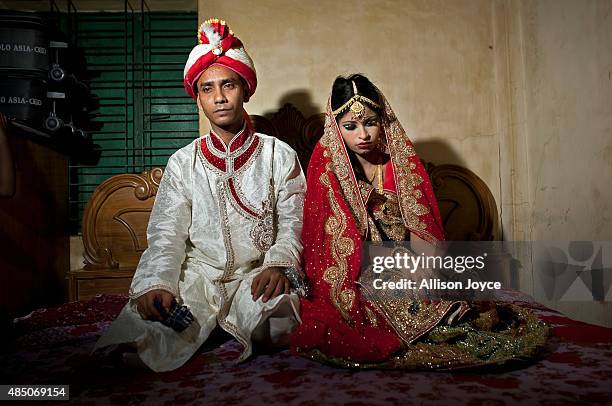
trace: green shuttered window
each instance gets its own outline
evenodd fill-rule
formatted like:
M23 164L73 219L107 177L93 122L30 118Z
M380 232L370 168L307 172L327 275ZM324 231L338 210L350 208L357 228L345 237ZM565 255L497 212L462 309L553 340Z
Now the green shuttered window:
M70 212L72 231L79 232L84 208L95 187L113 175L125 173L138 173L156 166L165 166L170 155L179 148L191 142L198 134L198 110L193 100L187 96L183 88L183 67L189 53L196 42L197 12L167 12L129 13L78 13L75 18L75 28L73 34L76 38L77 46L84 51L89 69L101 73L90 82L91 91L100 98L100 107L94 120L104 124L100 131L91 132L94 143L101 147L101 157L97 165L81 165L70 162Z

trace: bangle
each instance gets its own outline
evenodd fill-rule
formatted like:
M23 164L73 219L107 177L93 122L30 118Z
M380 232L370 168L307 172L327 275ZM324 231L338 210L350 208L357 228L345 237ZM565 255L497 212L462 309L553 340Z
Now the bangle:
M301 297L307 297L310 293L310 287L303 272L299 270L294 267L286 267L283 272L289 281L292 289Z

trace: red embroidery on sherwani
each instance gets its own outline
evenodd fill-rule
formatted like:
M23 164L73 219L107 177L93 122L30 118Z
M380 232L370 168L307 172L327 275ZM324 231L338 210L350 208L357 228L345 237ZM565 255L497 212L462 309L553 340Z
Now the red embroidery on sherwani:
M224 154L226 150L224 142L214 133L211 130L210 137L213 146L218 152L220 154Z
M206 137L202 140L201 145L202 154L207 161L220 171L224 172L228 172L228 165L232 165L232 175L235 175L240 169L245 167L251 159L256 157L261 141L259 137L255 135L251 125L247 125L243 131L231 142L229 148L231 152L228 153L223 143L217 135L212 132L210 134L208 143ZM248 215L256 219L262 219L264 215L250 205L241 191L233 176L226 180L232 199L235 203L234 207L242 209Z
M206 160L216 168L224 172L226 171L226 163L225 159L217 157L209 148L205 136L200 143L201 145L201 150L203 155ZM214 138L211 134L210 139L214 141Z
M237 171L247 163L253 154L256 150L260 142L260 138L254 135L253 140L245 152L238 156L234 160L234 171Z
M208 137L205 137L201 143L201 148L205 159L216 168L227 173L227 161L228 157L233 157L233 172L237 171L245 165L257 150L260 142L259 137L256 136L250 126L247 126L230 144L230 151L229 155L224 143L218 136L211 131Z
M253 133L254 132L247 126L236 136L231 140L230 145L230 153L235 152L242 147ZM225 143L221 139L218 135L211 131L210 136L212 143L214 147L217 151L218 155L222 155L226 154L227 150Z
M230 152L232 153L236 151L245 144L248 138L251 134L252 133L247 127L239 136L230 143Z
M228 179L228 183L231 194L235 201L243 210L249 214L254 217L259 218L261 217L261 215L253 210L244 203L240 198L236 190L233 178L229 178L231 179Z

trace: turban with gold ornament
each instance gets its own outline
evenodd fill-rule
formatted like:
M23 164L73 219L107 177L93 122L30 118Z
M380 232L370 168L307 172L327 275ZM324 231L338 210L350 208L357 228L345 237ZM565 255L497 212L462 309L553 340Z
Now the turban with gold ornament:
M186 91L194 100L198 96L195 87L202 73L212 65L221 65L233 71L243 78L247 86L247 96L245 102L254 94L257 84L256 71L252 60L245 50L242 43L229 28L224 20L210 19L203 23L198 31L198 40L199 44L194 47L190 54L184 69L184 86Z

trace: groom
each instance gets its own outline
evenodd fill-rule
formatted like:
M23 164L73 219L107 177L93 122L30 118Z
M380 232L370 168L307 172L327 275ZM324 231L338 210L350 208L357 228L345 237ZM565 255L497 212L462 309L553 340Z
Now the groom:
M148 247L142 256L131 285L129 302L97 344L97 348L127 343L137 350L138 359L156 372L175 369L187 361L217 326L233 336L243 345L242 361L252 354L253 341L276 344L284 343L299 320L297 291L303 292L300 260L302 248L300 240L305 181L296 153L286 144L276 138L255 132L243 105L255 93L257 78L253 63L240 41L222 20L212 19L202 24L198 33L199 44L191 51L184 70L184 87L210 122L212 131L177 151L170 157L158 190L148 227ZM175 331L167 320L176 308L194 319L182 332Z

